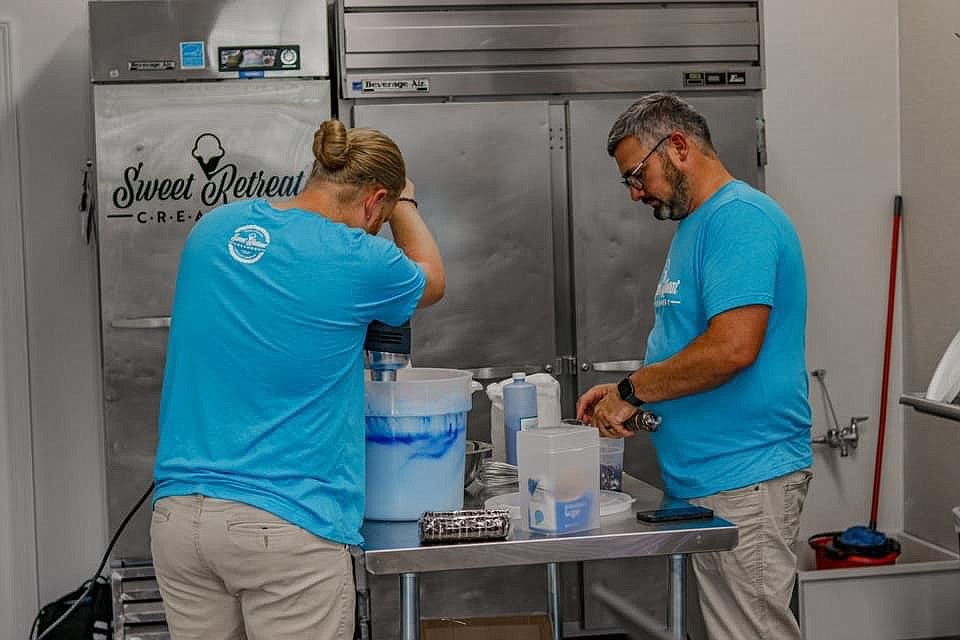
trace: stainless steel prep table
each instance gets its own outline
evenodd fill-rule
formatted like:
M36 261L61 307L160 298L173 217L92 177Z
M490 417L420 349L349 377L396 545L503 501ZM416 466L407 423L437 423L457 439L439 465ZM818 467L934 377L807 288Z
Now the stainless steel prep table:
M664 494L655 487L624 474L622 489L636 499L629 512L602 518L599 529L570 535L548 536L517 529L517 520L507 540L492 542L420 545L417 522L364 522L363 533L365 540L363 555L366 572L377 575L399 575L401 580L401 637L405 640L417 640L420 636L418 575L423 572L538 564L546 564L548 573L548 598L554 638L560 638L562 628L559 607L559 563L643 556L670 556L670 594L667 620L671 636L677 639L686 639L685 564L686 554L733 549L738 541L737 526L723 519L649 524L636 520L635 512L657 508Z

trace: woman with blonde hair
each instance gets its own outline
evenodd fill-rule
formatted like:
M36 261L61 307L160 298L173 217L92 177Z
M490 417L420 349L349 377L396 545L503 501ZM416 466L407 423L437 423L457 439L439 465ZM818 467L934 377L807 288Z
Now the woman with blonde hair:
M373 129L348 129L338 120L327 120L314 134L314 165L305 189L289 201L245 200L226 204L205 215L192 230L183 249L176 285L161 404L151 536L152 553L172 639L217 640L240 638L279 640L353 638L354 584L348 545L359 544L364 507L364 408L363 345L367 324L376 320L397 326L408 320L416 308L437 303L445 290L444 269L437 245L418 213L413 183L407 178L401 152L389 137ZM383 224L390 224L393 241L376 236Z

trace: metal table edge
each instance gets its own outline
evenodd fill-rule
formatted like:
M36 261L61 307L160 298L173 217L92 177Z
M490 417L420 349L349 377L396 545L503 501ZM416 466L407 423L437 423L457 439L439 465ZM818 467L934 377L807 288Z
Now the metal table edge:
M661 528L629 532L593 533L552 537L540 537L532 539L411 547L400 549L376 549L364 551L366 571L374 575L395 575L411 573L543 564L554 562L570 562L613 559L631 557L649 557L731 550L736 547L739 537L736 525L715 517L706 528Z

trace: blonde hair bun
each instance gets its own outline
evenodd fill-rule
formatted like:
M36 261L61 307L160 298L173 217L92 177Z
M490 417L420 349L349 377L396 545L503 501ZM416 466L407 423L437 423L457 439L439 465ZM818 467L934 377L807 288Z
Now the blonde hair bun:
M344 167L348 162L351 146L348 140L347 129L343 122L335 119L331 119L323 122L314 134L313 151L315 158L329 171L336 171Z
M405 186L405 165L399 149L394 141L380 131L368 128L356 128L348 129L344 123L334 118L323 122L314 134L313 149L315 160L311 169L311 182L328 183L356 188L374 186L385 187L393 198L399 196Z

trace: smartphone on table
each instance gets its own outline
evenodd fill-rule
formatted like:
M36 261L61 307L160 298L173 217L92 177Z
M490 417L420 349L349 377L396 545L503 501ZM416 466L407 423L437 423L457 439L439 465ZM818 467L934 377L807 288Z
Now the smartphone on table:
M667 499L663 501L659 508L637 512L637 520L652 523L707 519L713 518L714 514L712 510L708 508L690 504L684 501Z

